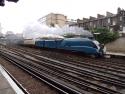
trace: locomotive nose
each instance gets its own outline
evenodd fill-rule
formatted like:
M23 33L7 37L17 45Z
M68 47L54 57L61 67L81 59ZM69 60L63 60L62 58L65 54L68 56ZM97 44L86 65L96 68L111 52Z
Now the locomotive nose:
M106 52L106 46L104 44L100 44L100 50L104 55Z
M100 44L100 48L103 49L104 48L104 44Z

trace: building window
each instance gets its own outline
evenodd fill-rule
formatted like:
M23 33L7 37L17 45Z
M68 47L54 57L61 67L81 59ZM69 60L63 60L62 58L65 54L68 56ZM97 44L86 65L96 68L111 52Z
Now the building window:
M120 31L124 30L123 29L123 26L121 24L120 26Z
M117 22L113 21L113 25L116 25L116 23Z
M120 21L122 21L122 17L120 17Z
M110 18L108 18L108 23L110 23Z
M92 22L90 22L90 26L92 26Z

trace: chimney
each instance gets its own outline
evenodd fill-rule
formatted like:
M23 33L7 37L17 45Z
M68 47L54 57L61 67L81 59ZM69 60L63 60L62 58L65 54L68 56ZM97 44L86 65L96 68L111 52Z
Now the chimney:
M106 16L99 14L97 14L97 18L104 18Z
M110 12L106 12L106 16L109 17L113 16L114 14Z
M119 8L118 6L117 13L118 14L119 14L121 10L120 6Z
M77 19L77 23L83 23L83 20Z
M90 19L91 20L95 20L97 18L90 16L89 20Z
M88 18L83 18L83 22L85 22L89 20Z

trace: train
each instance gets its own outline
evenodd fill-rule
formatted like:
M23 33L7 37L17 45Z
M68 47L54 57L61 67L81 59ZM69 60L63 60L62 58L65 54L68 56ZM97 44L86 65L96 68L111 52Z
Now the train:
M74 52L78 52L83 53L87 55L92 55L97 57L100 56L104 56L104 55L106 51L104 49L104 45L101 45L98 41L87 38L66 38L62 39L41 39L37 40L29 39L24 39L23 42L20 43L26 46L29 46L43 48L56 49L69 51Z

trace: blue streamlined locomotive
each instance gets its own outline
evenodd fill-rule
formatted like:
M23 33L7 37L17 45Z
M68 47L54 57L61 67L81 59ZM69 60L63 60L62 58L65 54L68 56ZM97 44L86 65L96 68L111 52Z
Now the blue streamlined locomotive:
M53 48L67 50L75 52L81 52L89 55L102 56L103 56L104 52L103 48L104 49L101 45L100 45L98 41L89 39L87 38L67 38L63 39L50 39L52 40L46 39L47 40L43 39L40 39L42 40L35 41L35 46L38 47Z

